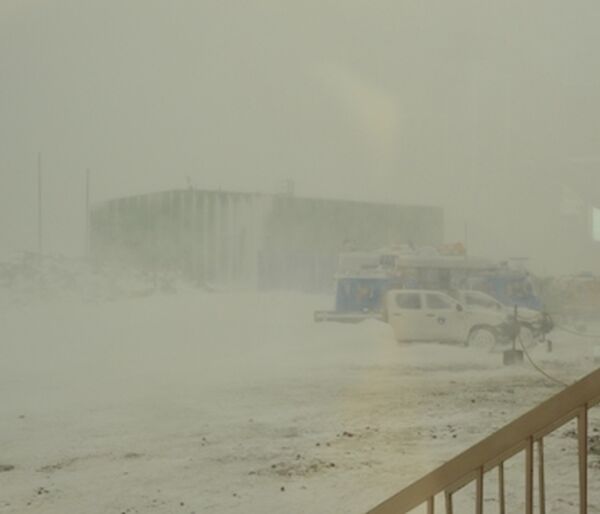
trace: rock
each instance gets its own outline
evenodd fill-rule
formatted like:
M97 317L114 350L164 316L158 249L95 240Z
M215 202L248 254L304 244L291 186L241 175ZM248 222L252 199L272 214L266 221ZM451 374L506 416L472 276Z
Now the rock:
M0 464L0 472L7 472L11 471L15 469L15 467L14 465L4 464Z

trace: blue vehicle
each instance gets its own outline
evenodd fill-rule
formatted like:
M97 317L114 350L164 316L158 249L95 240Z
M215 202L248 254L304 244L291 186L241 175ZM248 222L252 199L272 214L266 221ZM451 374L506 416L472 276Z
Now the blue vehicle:
M508 306L514 306L539 311L543 308L541 300L537 295L530 277L528 273L524 271L499 268L495 270L476 274L467 279L468 288L484 292L495 298L501 303Z
M369 318L382 319L382 303L387 291L398 287L398 280L391 276L381 275L363 276L346 276L336 279L335 306L335 311L315 311L315 321L326 321L357 322Z
M407 252L382 251L370 253L358 253L340 255L339 270L336 278L335 311L315 311L315 321L332 321L355 322L368 318L383 319L383 300L387 291L394 289L423 289L445 291L460 289L471 289L485 292L507 306L515 306L535 310L542 310L541 300L535 293L531 279L525 271L511 269L506 266L493 263L487 260L457 255L442 255L429 249L421 254L417 251Z

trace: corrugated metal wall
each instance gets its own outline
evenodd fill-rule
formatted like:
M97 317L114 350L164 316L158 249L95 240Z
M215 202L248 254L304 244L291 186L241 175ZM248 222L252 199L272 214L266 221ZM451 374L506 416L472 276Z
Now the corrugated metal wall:
M443 240L443 211L433 207L411 207L357 202L213 191L182 190L157 193L112 200L93 207L91 222L92 254L96 259L118 261L149 271L166 270L178 271L201 282L270 288L289 288L311 290L325 289L331 286L338 253L352 247L368 250L392 243L440 244Z

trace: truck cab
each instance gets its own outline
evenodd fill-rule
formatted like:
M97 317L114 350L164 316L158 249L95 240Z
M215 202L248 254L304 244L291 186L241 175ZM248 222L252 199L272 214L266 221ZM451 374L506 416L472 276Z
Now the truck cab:
M507 339L507 327L509 320L506 313L502 308L493 310L468 308L451 296L440 291L399 289L389 291L386 296L384 317L391 326L398 341L443 342L466 344L476 344L482 346L492 346Z

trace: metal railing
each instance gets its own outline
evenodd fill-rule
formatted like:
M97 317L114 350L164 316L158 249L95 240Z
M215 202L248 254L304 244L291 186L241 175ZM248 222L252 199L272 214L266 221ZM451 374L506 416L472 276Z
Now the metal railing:
M600 370L596 370L579 381L565 389L431 472L372 509L368 514L405 514L413 509L427 504L427 514L434 514L435 497L439 494L444 494L446 514L453 514L453 494L474 481L476 486L475 507L476 514L482 514L484 507L484 475L494 470L498 471L498 501L500 514L506 513L504 462L521 452L525 452L525 514L533 514L534 502L534 448L537 447L539 513L545 514L544 438L571 420L577 419L579 501L579 514L587 514L588 490L587 477L588 463L588 409L600 402Z

